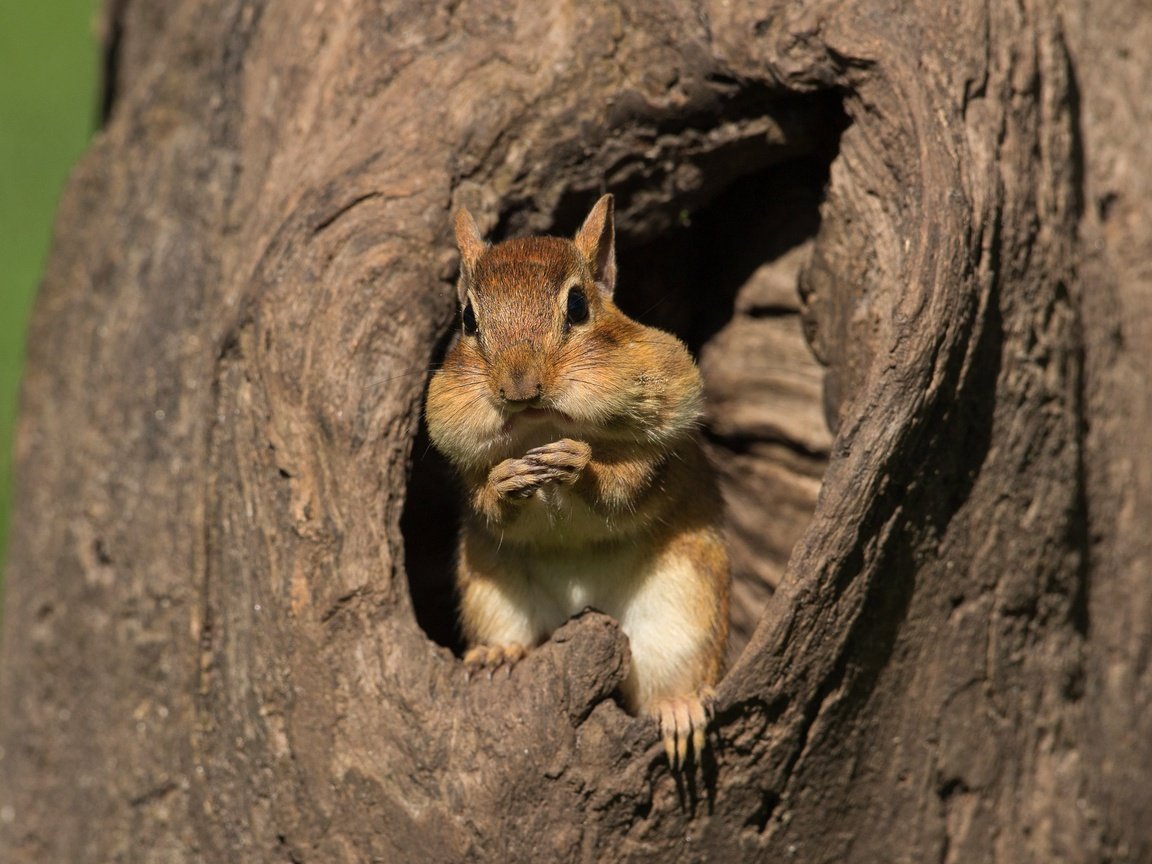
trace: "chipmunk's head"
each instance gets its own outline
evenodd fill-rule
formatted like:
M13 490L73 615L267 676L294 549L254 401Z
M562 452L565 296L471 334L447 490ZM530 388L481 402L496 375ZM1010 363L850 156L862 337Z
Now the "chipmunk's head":
M481 359L487 368L491 396L500 409L509 415L557 410L564 386L582 373L586 381L595 371L577 359L599 353L594 349L612 346L612 331L628 320L610 303L616 280L612 195L605 195L597 202L573 240L550 237L518 238L490 247L483 241L473 218L465 208L457 212L455 226L461 257L461 274L458 287L461 315L460 350Z
M601 196L572 240L553 237L518 238L489 247L468 210L456 213L455 229L462 262L459 282L460 334L429 386L427 418L434 442L460 462L482 463L490 454L539 439L541 443L561 436L640 439L677 433L694 423L699 411L700 378L684 346L671 335L643 326L624 315L613 303L616 275L612 195Z

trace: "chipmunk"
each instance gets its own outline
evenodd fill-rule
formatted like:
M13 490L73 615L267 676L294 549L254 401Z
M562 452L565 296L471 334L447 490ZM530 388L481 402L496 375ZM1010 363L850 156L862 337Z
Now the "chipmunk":
M631 669L621 689L626 709L657 719L672 770L685 765L690 741L697 761L703 749L714 686L722 672L728 629L729 565L722 537L722 501L697 435L702 399L701 377L686 347L675 336L629 319L613 302L616 274L612 195L605 195L596 203L573 240L531 236L487 246L467 209L455 213L455 234L462 262L458 288L462 330L429 384L425 414L432 441L463 476L468 506L459 542L457 575L462 627L469 647L463 660L470 670L510 667L574 614L590 606L616 618L631 643Z

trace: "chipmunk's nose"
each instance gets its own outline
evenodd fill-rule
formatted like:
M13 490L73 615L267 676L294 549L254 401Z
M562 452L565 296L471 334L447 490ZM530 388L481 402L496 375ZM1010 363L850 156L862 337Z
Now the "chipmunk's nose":
M510 371L502 377L499 387L499 393L502 400L511 403L532 403L539 399L543 390L539 375L532 369L518 369Z
M534 353L525 346L516 346L505 355L502 373L498 379L498 390L501 399L507 403L518 403L525 407L539 399L543 391L540 373L534 360Z

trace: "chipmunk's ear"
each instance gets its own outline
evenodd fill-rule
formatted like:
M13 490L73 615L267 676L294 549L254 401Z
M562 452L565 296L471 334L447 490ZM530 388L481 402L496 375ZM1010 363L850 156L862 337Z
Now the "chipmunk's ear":
M607 193L596 202L574 239L575 245L591 266L597 286L605 295L611 297L614 291L616 282L616 268L614 242L613 196Z
M464 282L470 280L477 263L487 246L471 213L464 207L460 207L456 212L454 219L455 235L461 258L461 295L464 290Z

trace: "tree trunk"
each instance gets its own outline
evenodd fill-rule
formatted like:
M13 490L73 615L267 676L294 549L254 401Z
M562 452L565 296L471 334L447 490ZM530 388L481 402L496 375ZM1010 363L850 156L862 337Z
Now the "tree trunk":
M1152 533L1145 507L1152 498L1152 281L1150 16L1138 1L908 2L537 4L117 0L107 7L107 123L69 185L29 337L0 673L0 859L6 861L998 861L1151 861ZM645 321L677 331L699 355L709 393L708 442L725 487L737 580L734 661L720 688L711 753L700 774L671 775L651 721L628 717L611 698L627 667L626 644L612 621L594 612L578 617L504 679L467 682L456 658L448 571L455 489L420 432L422 389L455 315L449 210L466 203L495 238L526 232L570 233L601 190L617 194L622 303Z

